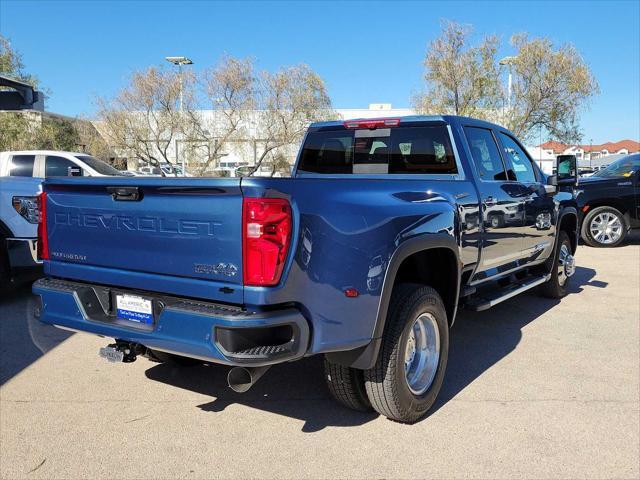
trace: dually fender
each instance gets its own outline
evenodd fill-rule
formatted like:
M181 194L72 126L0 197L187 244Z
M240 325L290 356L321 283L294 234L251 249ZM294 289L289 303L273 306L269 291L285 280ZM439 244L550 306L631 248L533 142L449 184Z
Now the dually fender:
M576 207L571 205L561 207L556 227L556 232L560 232L559 231L561 226L564 219L568 216L573 216L575 219L575 230L571 232L571 240L574 254L578 244L579 234L579 229L580 229L578 212ZM559 235L556 233L556 246L557 244L557 239Z
M553 263L555 260L557 248L559 248L558 243L559 233L563 220L570 216L574 217L576 227L574 231L570 232L570 239L572 246L572 254L575 254L579 239L579 220L576 207L572 205L564 205L566 206L561 206L556 225L556 233L554 241L554 246L552 254L541 264L540 268L546 273L551 272L553 267Z
M456 267L456 282L455 301L451 311L451 316L448 323L451 327L455 318L460 288L460 274L461 268L459 256L459 247L455 237L446 233L435 233L433 234L423 234L403 241L397 248L391 257L384 279L377 312L373 336L370 343L357 349L341 352L332 352L326 354L328 361L358 369L367 369L372 368L376 361L380 348L388 311L397 273L404 260L416 253L437 248L446 248L454 254Z

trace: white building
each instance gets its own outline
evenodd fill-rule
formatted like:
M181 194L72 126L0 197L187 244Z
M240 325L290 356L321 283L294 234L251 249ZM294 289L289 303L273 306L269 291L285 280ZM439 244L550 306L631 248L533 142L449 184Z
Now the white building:
M548 141L535 147L541 151L546 155L551 155L555 158L558 155L575 155L578 161L578 165L582 167L594 167L610 163L616 158L621 156L640 152L640 142L629 140L622 140L615 142L608 142L601 144L580 144L570 145L555 141ZM608 158L614 155L617 157Z

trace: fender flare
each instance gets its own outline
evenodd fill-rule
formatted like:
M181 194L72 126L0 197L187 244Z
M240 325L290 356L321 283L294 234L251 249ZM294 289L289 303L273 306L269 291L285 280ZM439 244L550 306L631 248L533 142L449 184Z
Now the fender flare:
M580 234L580 220L577 209L573 206L566 206L561 208L556 226L556 246L557 244L558 232L560 231L560 227L565 216L570 215L574 216L576 221L576 229L573 233L574 238L572 239L576 249L578 245Z
M328 361L358 369L367 369L372 368L376 361L381 345L390 301L397 273L404 260L416 253L436 248L445 248L452 251L455 257L456 271L456 283L455 300L449 324L451 326L455 317L460 290L461 266L459 256L459 248L455 237L445 233L437 233L435 234L425 234L411 238L401 243L396 249L392 255L385 273L376 319L371 341L366 345L353 350L338 352L332 352L325 354Z
M4 234L4 235L8 237L12 237L14 235L13 234L7 225L1 220L0 221L0 235Z

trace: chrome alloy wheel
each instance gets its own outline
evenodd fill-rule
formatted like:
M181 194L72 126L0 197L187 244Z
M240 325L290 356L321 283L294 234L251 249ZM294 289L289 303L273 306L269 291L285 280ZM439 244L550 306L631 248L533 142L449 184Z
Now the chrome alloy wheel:
M611 244L617 242L623 234L623 225L621 219L615 214L608 212L603 212L596 215L591 221L589 227L590 234L595 241L601 244Z
M440 337L437 322L434 316L429 313L423 313L413 322L409 338L406 345L404 361L405 363L405 377L410 391L415 395L421 395L430 387L435 377L438 367L440 355Z
M560 248L559 256L558 261L558 281L560 286L564 286L568 278L574 275L575 271L575 257L571 253L569 248L566 244L562 244Z

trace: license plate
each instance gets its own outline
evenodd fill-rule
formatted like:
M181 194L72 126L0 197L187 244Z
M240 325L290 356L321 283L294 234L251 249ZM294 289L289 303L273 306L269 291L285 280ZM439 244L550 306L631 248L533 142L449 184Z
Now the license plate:
M114 363L122 362L124 357L124 353L112 347L102 347L99 351L99 356L106 359L108 361Z
M116 313L118 318L145 324L153 324L152 301L138 296L119 294L116 297Z

